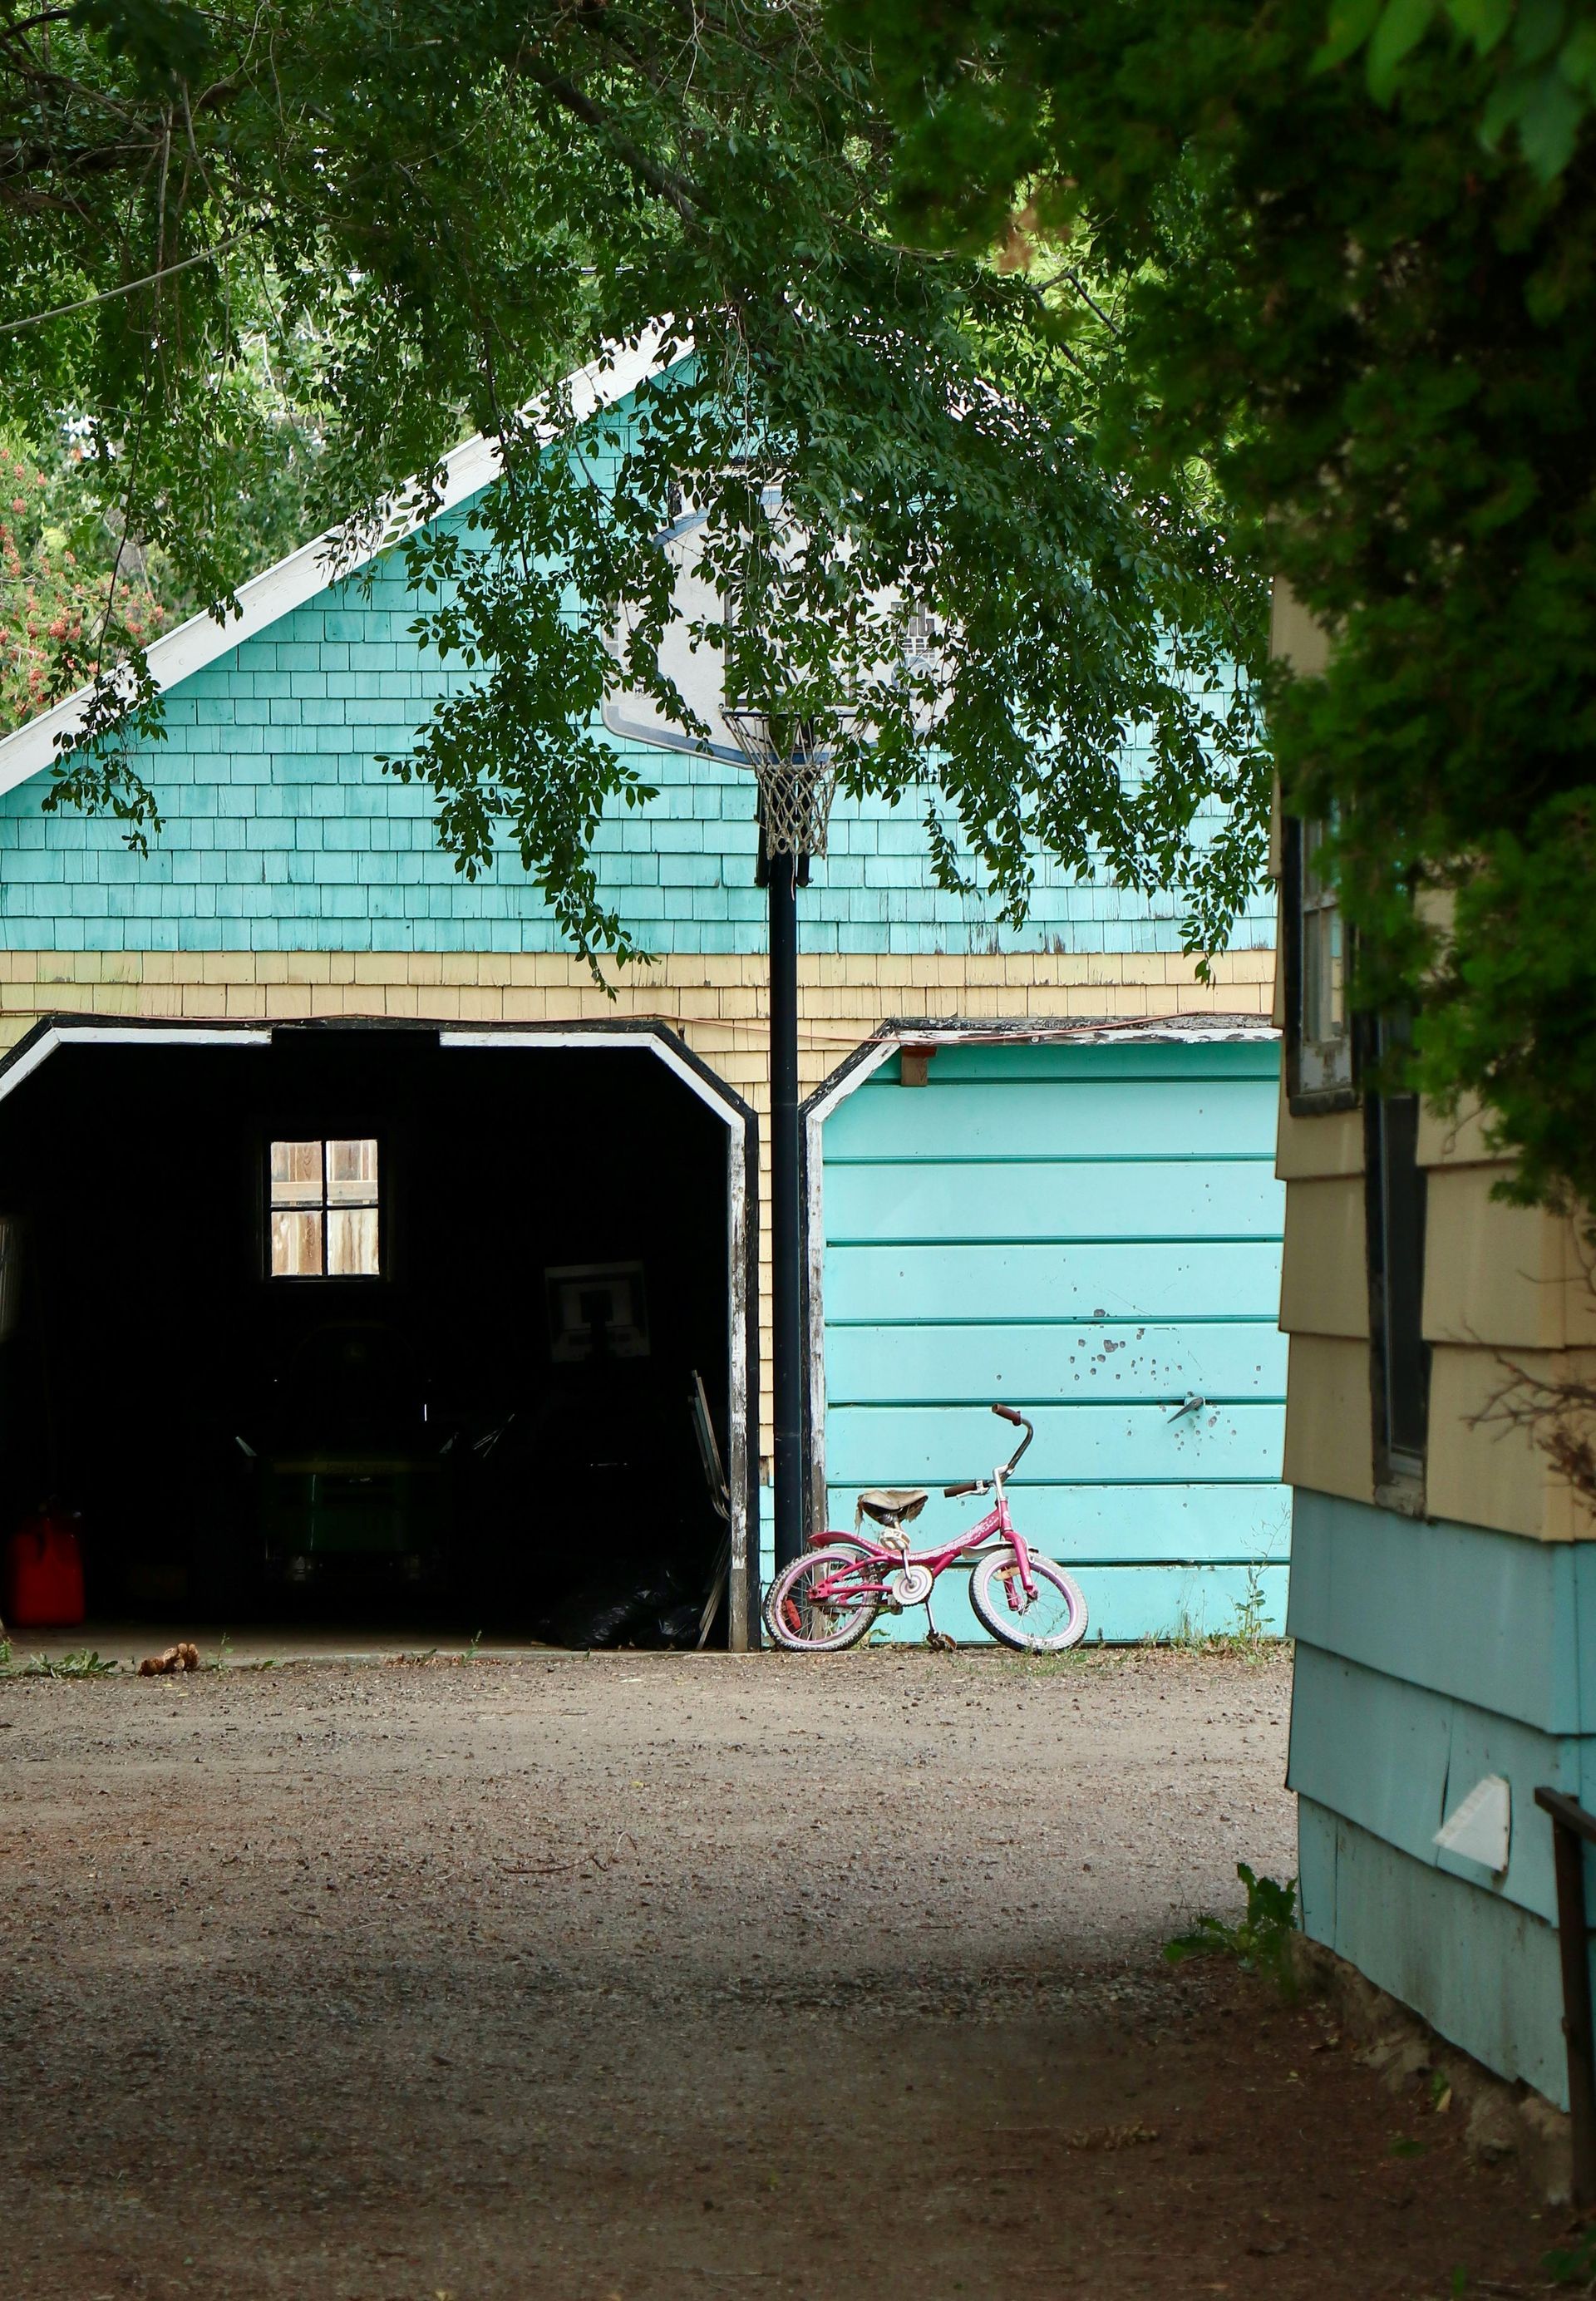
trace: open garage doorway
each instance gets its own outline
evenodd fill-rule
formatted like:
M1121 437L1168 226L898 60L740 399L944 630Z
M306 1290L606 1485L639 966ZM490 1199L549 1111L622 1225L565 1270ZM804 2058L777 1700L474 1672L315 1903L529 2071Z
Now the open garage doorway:
M91 1621L338 1626L567 1644L696 1643L698 1616L722 1576L712 1642L747 1643L749 1114L663 1029L471 1032L344 1023L185 1030L62 1020L42 1026L0 1072L0 1209L10 1275L0 1296L0 1505L7 1535L46 1503L78 1519ZM706 1477L693 1402L700 1396L728 1475L719 1497Z

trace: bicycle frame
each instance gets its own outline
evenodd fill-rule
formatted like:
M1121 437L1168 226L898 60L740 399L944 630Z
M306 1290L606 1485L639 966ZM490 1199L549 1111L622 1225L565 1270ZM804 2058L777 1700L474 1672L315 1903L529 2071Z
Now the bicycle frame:
M1031 1553L1025 1540L1012 1526L1004 1484L1007 1464L995 1469L990 1482L995 1495L994 1507L977 1525L949 1543L919 1552L897 1546L863 1532L822 1531L810 1535L808 1546L815 1548L836 1543L861 1551L887 1573L910 1565L929 1569L933 1583L952 1566L973 1566L998 1537L1013 1549L1028 1604L1036 1595L1036 1585L1031 1570ZM831 1595L856 1600L866 1594L891 1603L893 1596L885 1582L861 1583L856 1563L823 1577L809 1592L810 1602L823 1606Z

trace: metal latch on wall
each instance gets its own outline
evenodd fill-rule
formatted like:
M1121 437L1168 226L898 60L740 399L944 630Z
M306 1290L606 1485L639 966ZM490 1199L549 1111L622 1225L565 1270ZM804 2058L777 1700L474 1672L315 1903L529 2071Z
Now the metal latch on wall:
M1166 1423L1172 1423L1191 1413L1200 1411L1207 1402L1203 1394L1193 1391L1187 1393L1183 1401L1174 1405L1174 1410L1166 1416Z

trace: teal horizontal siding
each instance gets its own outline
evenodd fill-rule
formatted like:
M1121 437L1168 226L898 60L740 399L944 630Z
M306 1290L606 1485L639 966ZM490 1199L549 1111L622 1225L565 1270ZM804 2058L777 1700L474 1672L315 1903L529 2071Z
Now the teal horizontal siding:
M1534 1788L1544 1784L1578 1794L1578 1746L1462 1702L1299 1645L1293 1690L1290 1786L1429 1866L1449 1869L1555 1923L1556 1909L1550 1828L1533 1804ZM1513 1824L1508 1867L1500 1882L1437 1847L1433 1837L1450 1812L1487 1774L1501 1775L1511 1786Z
M1553 1736L1576 1734L1596 1724L1596 1544L1548 1544L1449 1522L1410 1519L1349 1501L1299 1488L1295 1498L1291 1630L1297 1640L1400 1680L1466 1701Z
M1108 1046L949 1047L934 1055L924 1087L903 1088L894 1061L837 1108L824 1126L826 1460L829 1516L847 1525L861 1484L948 1484L984 1473L1014 1441L983 1412L995 1398L1026 1412L1037 1432L1013 1492L1017 1525L1046 1552L1078 1566L1099 1624L1111 1638L1215 1632L1252 1590L1283 1627L1290 1503L1280 1481L1285 1358L1277 1326L1282 1194L1272 1170L1278 1053L1269 1042L1137 1042ZM929 1547L958 1526L971 1504L934 1502L916 1529ZM1191 1393L1201 1410L1175 1416ZM966 1615L944 1627L975 1632Z
M954 1321L891 1326L833 1322L827 1332L828 1401L833 1407L915 1402L955 1407L982 1399L1050 1398L1057 1402L1179 1403L1193 1390L1211 1401L1284 1402L1287 1342L1274 1322L1260 1320L1166 1325L1049 1321L984 1325Z
M1036 1436L1024 1467L1038 1476L1062 1472L1090 1483L1151 1484L1215 1479L1278 1482L1281 1473L1281 1410L1274 1404L1217 1407L1171 1421L1161 1408L1058 1406L1013 1398L1033 1421ZM965 1417L940 1407L841 1408L828 1415L828 1474L839 1483L876 1483L876 1465L892 1463L892 1479L948 1484L975 1474L970 1461L993 1451L984 1435L973 1447Z
M931 1062L931 1084L921 1089L873 1082L844 1103L827 1123L826 1158L830 1160L948 1163L1074 1159L1272 1158L1278 1091L1273 1079L1242 1076L1233 1081L1153 1074L1107 1080L967 1081L939 1074L940 1054ZM912 1108L883 1109L888 1095Z
M1038 1549L1068 1565L1171 1567L1286 1563L1289 1557L1290 1491L1281 1485L1196 1484L1098 1485L1061 1478L1053 1482L1018 1480L1010 1492L1014 1523ZM949 1500L935 1493L914 1527L915 1543L928 1549L952 1540L991 1506L977 1496ZM837 1484L827 1490L827 1523L840 1531L855 1526L857 1487ZM982 1468L979 1453L973 1449L965 1474L973 1476Z
M824 1273L826 1315L849 1324L894 1325L933 1318L1010 1323L1019 1319L1194 1321L1207 1318L1273 1319L1277 1316L1281 1249L1274 1242L1185 1243L1127 1242L1110 1243L844 1247L827 1252Z
M1287 1571L1282 1565L1249 1569L1234 1567L1160 1568L1118 1565L1079 1576L1089 1614L1087 1643L1130 1643L1148 1637L1179 1640L1232 1635L1255 1607L1265 1635L1279 1635L1283 1625ZM982 1641L986 1635L969 1606L967 1574L951 1570L938 1582L932 1598L935 1628L964 1643ZM894 1643L917 1643L925 1637L927 1619L923 1606L878 1617L879 1635Z
M1299 1806L1300 1894L1304 1929L1425 2018L1438 2031L1506 2079L1525 2079L1562 2107L1567 2101L1558 1940L1556 1930L1532 1912L1414 1858L1350 1820L1304 1796Z
M1596 1789L1596 1733L1581 1625L1595 1618L1596 1546L1554 1544L1445 1521L1424 1521L1301 1489L1295 1495L1289 1626L1296 1642L1289 1781L1298 1794L1304 1926L1489 2066L1565 2100L1550 1821L1533 1803L1538 1786L1558 1786L1592 1803ZM1509 1784L1511 1820L1508 1868L1500 1877L1434 1845L1441 1823L1488 1773Z
M898 1160L827 1165L827 1236L833 1246L861 1243L1140 1240L1281 1239L1283 1188L1274 1178L1272 1159L1090 1160L1065 1159L952 1163Z

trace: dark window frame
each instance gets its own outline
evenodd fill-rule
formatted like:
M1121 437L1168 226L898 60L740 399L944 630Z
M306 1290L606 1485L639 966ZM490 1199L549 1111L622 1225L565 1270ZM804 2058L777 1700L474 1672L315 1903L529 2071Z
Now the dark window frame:
M1367 1087L1365 1096L1365 1181L1374 1483L1377 1502L1409 1512L1423 1511L1427 1460L1432 1347L1422 1333L1427 1224L1427 1173L1416 1158L1420 1107L1417 1093L1382 1093L1376 1083L1380 1066L1406 1033L1406 1021L1365 1020L1358 1033Z
M1302 1076L1304 977L1304 822L1290 816L1283 823L1281 958L1284 997L1284 1073L1288 1107L1293 1117L1318 1116L1357 1108L1362 1100L1362 1034L1349 1008L1347 1024L1348 1077L1333 1083L1304 1084ZM1350 939L1343 923L1343 967L1350 967Z

